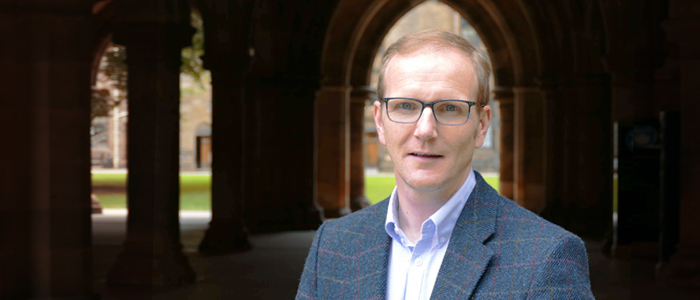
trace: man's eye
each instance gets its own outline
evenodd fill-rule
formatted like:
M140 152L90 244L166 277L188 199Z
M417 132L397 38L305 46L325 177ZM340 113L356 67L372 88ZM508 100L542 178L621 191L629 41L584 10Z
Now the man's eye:
M412 108L412 104L411 103L403 102L405 103L401 103L400 106L401 109L407 109L407 110Z
M461 109L458 105L452 104L448 104L446 103L436 108L440 112L455 113L460 111Z

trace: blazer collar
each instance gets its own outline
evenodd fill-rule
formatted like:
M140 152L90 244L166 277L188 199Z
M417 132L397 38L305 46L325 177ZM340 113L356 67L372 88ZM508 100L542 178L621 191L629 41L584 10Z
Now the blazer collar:
M462 211L456 224L444 258L442 263L430 299L468 299L473 291L494 255L493 251L483 244L496 233L496 218L498 214L498 193L488 185L479 173L475 172L477 182L475 187Z
M484 242L494 235L496 228L495 222L498 211L497 199L498 195L496 191L488 185L480 174L475 171L476 179L476 185L473 190L457 221L431 295L431 299L468 299L472 293L488 264L494 255L493 251L485 246ZM367 298L383 299L386 295L389 252L391 248L391 238L386 232L384 226L389 202L388 198L363 211L355 212L367 214L367 237L362 239L361 248L367 251L384 247L385 251L371 251L379 255L371 260L375 263L362 265L361 274L379 274L378 278L369 289L371 296Z
M365 294L362 298L373 299L384 299L386 296L389 254L391 247L391 238L387 233L384 226L389 202L388 198L364 210L362 210L354 213L367 214L366 223L366 229L367 233L361 241L360 247L367 256L371 256L366 263L361 264L361 270L360 274L365 274L365 276L377 274L377 276L372 276L378 280L371 280L371 286L363 286L364 291L369 293L369 295ZM373 250L382 249L383 247L383 251L375 251Z

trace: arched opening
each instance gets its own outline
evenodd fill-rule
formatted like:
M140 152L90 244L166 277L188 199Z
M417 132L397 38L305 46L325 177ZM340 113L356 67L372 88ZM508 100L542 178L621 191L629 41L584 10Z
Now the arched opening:
M126 47L109 42L101 56L100 63L94 77L92 88L91 115L92 119L91 136L91 158L93 166L107 168L125 168L127 162L126 149L126 137L125 133L127 118L127 87Z
M179 211L210 209L208 198L202 197L192 200L193 189L187 186L190 182L181 183L179 176L180 162L188 156L182 154L181 124L184 118L195 119L181 112L182 82L181 78L182 62L197 56L183 56L182 48L189 44L193 31L186 20L179 20L179 24L168 26L168 41L159 40L163 27L156 20L136 20L125 18L132 7L122 6L106 1L108 11L117 11L118 18L110 14L102 15L101 42L93 53L99 63L93 63L93 116L93 159L100 150L106 152L92 165L93 191L105 209L105 214L91 218L95 236L93 240L96 279L95 290L105 289L105 285L148 285L152 284L175 285L193 281L194 275L182 251ZM158 273L151 262L144 263L138 258L145 253L152 256L162 268L173 267L180 270L179 274ZM164 237L156 242L161 248L174 249L166 255L159 255L153 249L154 243L148 242L152 236ZM187 230L192 215L184 215L183 230ZM209 215L197 214L198 223L206 223ZM206 183L208 189L208 180L194 180L195 184ZM188 131L193 141L196 128ZM190 192L180 201L182 190ZM101 127L107 127L106 133L98 132ZM197 194L208 194L208 191L193 191ZM189 13L185 6L178 11ZM106 149L100 149L101 143L106 144ZM190 158L190 167L195 162ZM202 122L195 122L193 127Z
M96 208L100 207L122 210L126 209L126 178L128 158L127 148L128 136L127 132L128 110L127 80L128 76L127 57L127 47L112 42L112 33L104 32L93 64L92 77L92 97L91 152L93 187L93 204ZM198 30L193 38L193 44L182 49L182 62L180 81L180 141L179 150L180 171L188 172L200 169L208 171L211 163L211 146L208 142L211 138L211 88L209 72L202 68L201 56L203 52L203 29L201 17L197 11L191 11L191 25ZM187 210L210 210L209 196L210 180L202 180L201 175L211 176L208 172L198 174L184 174L181 189L183 207ZM192 175L197 175L197 179L191 179ZM111 211L122 215L126 213Z
M336 9L345 13L333 15L325 40L321 68L324 79L318 98L317 113L317 136L323 136L325 142L329 142L328 136L347 130L347 140L342 136L331 142L349 146L346 153L340 153L317 147L317 157L325 164L317 166L317 185L316 202L326 210L326 216L342 215L345 208L357 209L364 198L364 151L376 151L376 158L371 154L366 155L377 165L381 156L370 142L366 148L361 146L365 127L371 132L373 124L363 124L366 102L375 98L371 79L375 61L384 39L396 23L412 9L422 4L435 7L449 6L453 11L446 13L453 18L443 26L448 30L465 29L465 34L480 37L491 56L493 72L493 94L491 106L498 106L500 121L497 130L493 130L493 146L498 147L499 175L498 180L501 193L529 208L538 211L545 205L545 197L541 195L543 189L525 192L525 186L543 186L546 181L541 174L537 177L520 175L520 182L516 182L516 171L524 172L525 168L514 168L524 162L526 157L541 170L546 167L544 150L540 147L520 149L515 153L515 96L525 97L529 86L535 86L537 75L541 70L538 46L532 26L519 27L517 36L506 20L516 20L529 25L528 12L520 10L499 11L493 3L466 1L382 1L358 10L363 3L341 2ZM537 133L527 138L543 141L543 124L529 121L528 130ZM545 118L544 106L537 107L535 114L521 114L519 121L525 123L525 118L539 120ZM540 91L535 91L529 96L543 103ZM455 15L463 17L465 21L456 22ZM521 144L528 144L522 137ZM355 26L343 26L349 22ZM520 134L525 135L523 125ZM534 156L525 154L533 151ZM349 164L345 165L346 154ZM525 179L532 181L526 185Z
M91 108L91 145L92 203L94 212L102 212L102 208L124 208L126 204L126 173L125 169L127 164L127 143L126 128L128 119L126 49L125 47L111 42L109 36L105 41L105 47L101 47L103 51L99 56L99 64L95 65L93 72Z
M413 32L428 29L439 29L459 34L475 46L487 52L486 46L472 25L456 11L449 6L439 1L427 1L413 8L399 19L388 32L379 47L372 63L372 70L370 79L366 85L376 89L382 58L386 49L400 37ZM373 204L386 198L393 188L393 165L385 147L379 143L372 115L374 99L367 101L364 110L364 119L363 148L365 172L365 189L368 200ZM494 101L490 103L492 111L492 121L483 146L475 150L472 168L484 175L488 182L498 190L498 177L500 164L499 149L500 144L499 137L500 112L498 103ZM490 78L492 90L494 84L493 73Z

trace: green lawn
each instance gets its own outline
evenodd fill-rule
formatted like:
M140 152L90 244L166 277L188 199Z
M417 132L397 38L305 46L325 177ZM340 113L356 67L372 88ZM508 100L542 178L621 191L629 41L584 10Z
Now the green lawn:
M211 177L198 175L180 175L180 181L181 199L180 206L181 210L210 210L210 195ZM92 181L94 186L124 187L126 184L126 174L92 174ZM123 193L98 193L97 195L101 205L105 208L126 208L126 195Z
M122 187L126 185L126 174L105 174L102 173L98 174L92 174L92 182L93 186L118 186Z
M180 206L181 210L210 210L210 195L211 177L198 175L180 175L181 195ZM392 176L365 176L365 192L372 205L384 199L390 195L395 185L395 178ZM125 187L126 183L126 174L92 174L93 186ZM97 195L101 205L105 208L126 208L126 195L123 193L98 193ZM485 177L486 181L498 190L498 177L493 176L491 177Z
M372 204L375 204L389 197L395 185L395 180L394 176L365 176L365 194ZM499 184L497 176L483 177L491 186L498 190Z

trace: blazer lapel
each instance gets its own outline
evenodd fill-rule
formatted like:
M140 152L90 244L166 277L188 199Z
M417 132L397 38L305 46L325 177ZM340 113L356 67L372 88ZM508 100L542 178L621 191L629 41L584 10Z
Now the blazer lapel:
M430 299L469 299L489 263L494 256L494 252L485 246L484 242L490 238L495 232L495 219L497 215L498 206L492 194L496 192L485 182L480 174L475 172L477 183L462 211L453 231L445 256L442 263Z
M384 299L386 295L389 252L391 248L391 239L385 230L385 223L389 200L387 199L375 205L372 209L356 212L369 214L364 219L366 232L360 242L359 248L360 266L359 279L361 283L359 297L361 299Z

